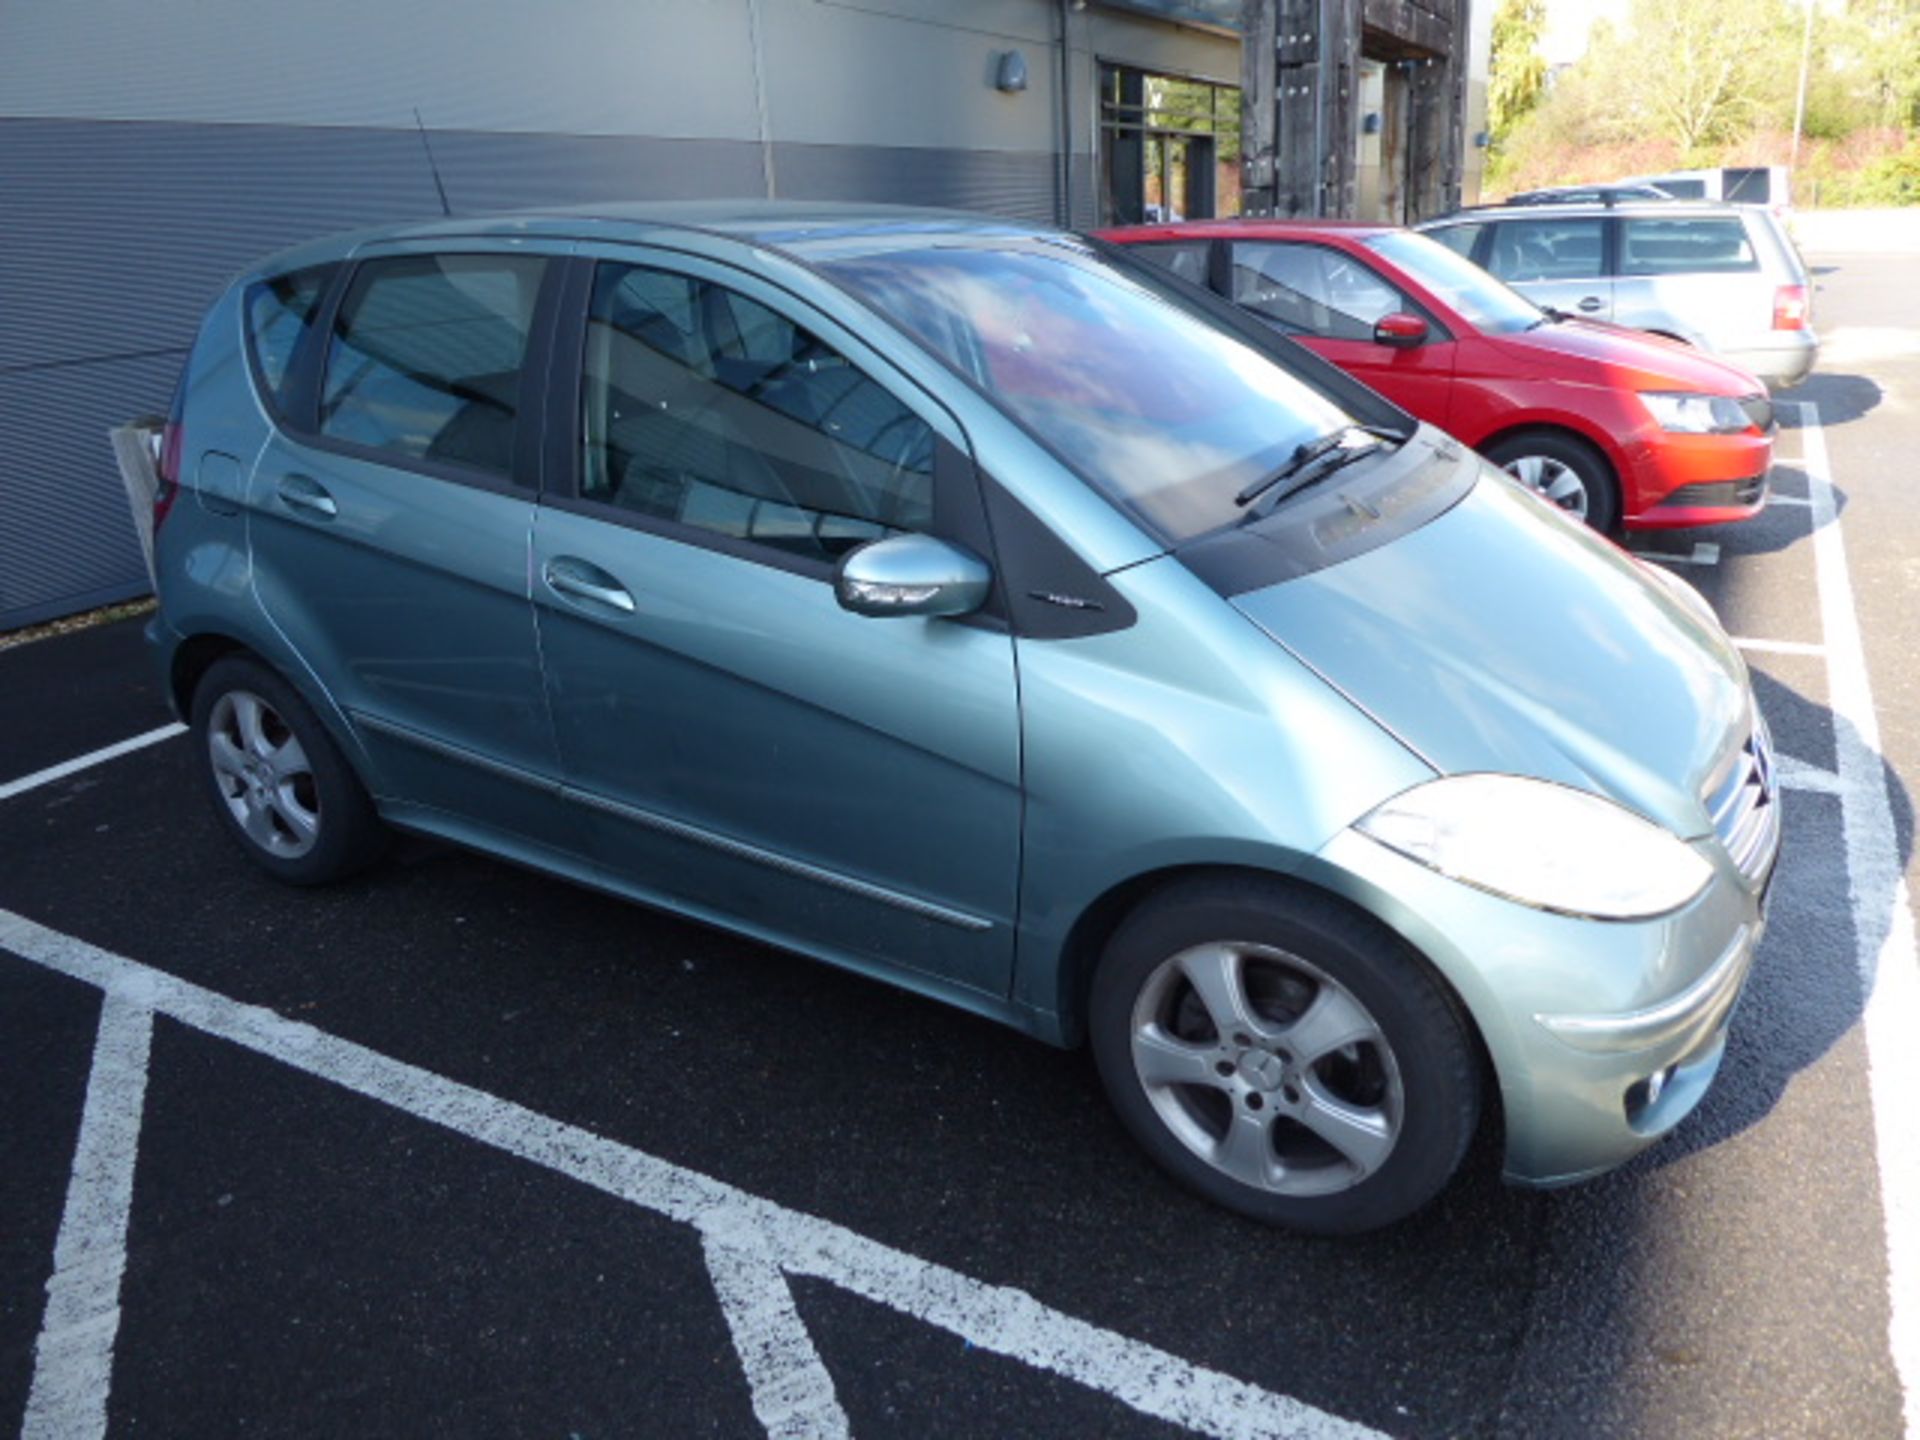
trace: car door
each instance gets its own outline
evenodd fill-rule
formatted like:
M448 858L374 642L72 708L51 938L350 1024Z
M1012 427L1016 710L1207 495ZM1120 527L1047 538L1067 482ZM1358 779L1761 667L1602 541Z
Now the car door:
M1421 419L1445 428L1450 414L1456 346L1451 335L1388 278L1349 251L1309 242L1233 239L1231 243L1229 272L1230 298ZM1427 340L1409 347L1384 345L1374 338L1376 323L1389 314L1415 313L1429 323Z
M267 614L344 712L372 763L371 786L386 800L415 807L424 822L451 815L558 844L568 836L538 791L558 769L537 655L526 572L536 500L542 335L556 297L557 261L519 246L462 240L456 250L417 244L386 245L364 252L337 284L311 340L297 355L293 407L257 458L246 491L254 585Z
M591 815L597 857L624 884L787 944L860 965L906 968L942 985L1003 996L1010 981L1020 842L1020 739L1013 641L1003 621L860 617L839 607L832 583L835 561L861 543L906 531L927 531L988 550L966 439L946 412L854 336L788 293L738 269L676 253L609 247L579 261L559 342L560 385L549 425L565 452L548 452L569 490L542 508L534 544L536 610L548 690L568 791Z
M1614 293L1607 256L1607 222L1603 215L1502 219L1490 224L1482 266L1537 304L1580 318L1603 321L1614 319Z

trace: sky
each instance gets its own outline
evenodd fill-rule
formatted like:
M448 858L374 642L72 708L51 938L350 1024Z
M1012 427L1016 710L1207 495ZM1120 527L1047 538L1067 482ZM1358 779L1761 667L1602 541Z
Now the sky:
M1550 66L1574 62L1585 52L1589 29L1596 19L1606 18L1618 25L1624 20L1628 0L1546 0L1546 24L1541 46L1542 55Z

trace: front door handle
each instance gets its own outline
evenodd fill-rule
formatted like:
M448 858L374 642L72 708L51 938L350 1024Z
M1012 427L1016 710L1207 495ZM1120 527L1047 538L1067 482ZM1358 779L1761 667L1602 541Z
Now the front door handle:
M617 579L599 567L573 557L557 557L547 562L543 570L544 579L549 588L560 595L603 605L625 614L634 614L637 607L633 596Z
M280 499L288 507L304 511L320 518L333 519L338 513L337 504L324 487L310 477L302 474L288 474L280 480L277 491Z
M1578 303L1579 310L1590 313L1600 310L1603 306L1604 302L1600 297L1589 296L1581 299Z

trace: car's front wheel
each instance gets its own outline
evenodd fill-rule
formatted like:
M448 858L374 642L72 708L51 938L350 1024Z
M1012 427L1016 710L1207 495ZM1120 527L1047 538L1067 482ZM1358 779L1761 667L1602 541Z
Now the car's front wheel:
M1177 1179L1208 1198L1261 1221L1319 1233L1354 1232L1386 1225L1416 1210L1442 1189L1459 1165L1480 1113L1478 1055L1458 1006L1423 961L1390 935L1329 897L1257 879L1224 877L1176 886L1148 900L1115 932L1095 977L1089 1003L1090 1042L1108 1095L1133 1136Z
M222 825L259 866L285 882L309 886L342 878L378 858L388 838L363 787L313 712L292 687L265 665L245 655L222 658L208 669L193 693L191 727L204 779Z
M1555 506L1601 533L1612 533L1620 516L1618 482L1606 458L1584 440L1572 434L1549 430L1532 430L1507 437L1483 450L1484 457Z

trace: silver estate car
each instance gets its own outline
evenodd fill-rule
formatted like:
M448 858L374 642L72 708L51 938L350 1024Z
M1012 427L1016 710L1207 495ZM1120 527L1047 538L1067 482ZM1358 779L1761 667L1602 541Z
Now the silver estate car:
M1780 222L1764 209L1750 206L1679 204L1666 202L1489 207L1460 212L1417 227L1497 276L1543 308L1653 332L1712 352L1753 373L1772 389L1798 384L1816 365L1819 344L1811 323L1812 287L1806 267Z
M1313 1230L1361 1230L1405 1216L1446 1184L1482 1120L1499 1124L1513 1181L1556 1185L1617 1165L1676 1126L1713 1079L1756 945L1780 829L1767 740L1741 659L1701 600L1251 317L1142 261L1069 234L942 212L795 204L713 203L436 221L314 242L249 268L201 324L164 435L154 522L160 608L149 633L217 819L252 861L294 885L337 880L376 860L391 827L440 837L916 990L1060 1045L1086 1042L1124 1124L1179 1181L1248 1216Z

